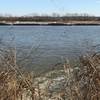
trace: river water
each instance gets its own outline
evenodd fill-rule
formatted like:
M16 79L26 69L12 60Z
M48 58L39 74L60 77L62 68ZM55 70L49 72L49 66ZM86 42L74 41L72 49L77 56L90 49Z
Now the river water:
M93 50L95 46L100 44L100 26L0 26L0 41L1 45L3 43L8 46L11 45L9 46L16 44L18 56L20 58L18 55L22 56L24 58L25 56L27 60L22 60L28 63L24 66L26 66L31 69L37 69L41 68L40 70L43 68L49 68L52 66L54 66L61 63L63 58L74 59L76 58L76 60L78 56L92 49ZM98 48L100 47L96 47L96 49ZM21 63L22 65L24 64L22 63Z

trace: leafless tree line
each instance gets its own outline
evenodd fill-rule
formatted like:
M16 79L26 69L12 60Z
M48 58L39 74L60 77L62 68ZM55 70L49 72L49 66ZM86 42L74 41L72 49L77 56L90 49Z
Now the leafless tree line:
M5 16L7 15L4 16L0 15L0 21L8 21L12 22L17 21L38 21L36 22L40 21L42 22L43 21L100 21L100 17L93 16L86 14L76 14L78 13L70 14L66 14L61 16L60 14L54 13L52 15L42 14L43 15L36 14L24 16L16 17L18 16Z

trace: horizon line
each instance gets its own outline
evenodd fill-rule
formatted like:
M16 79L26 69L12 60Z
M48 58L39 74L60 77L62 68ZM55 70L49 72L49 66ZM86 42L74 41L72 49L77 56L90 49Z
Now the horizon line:
M72 13L62 13L64 14L56 12L51 12L53 13L32 13L19 15L17 14L6 13L4 14L0 13L0 16L3 17L22 17L26 16L24 17L33 16L60 16L58 17L65 16L89 16L100 17L100 15L93 14L85 13L76 13L78 12Z

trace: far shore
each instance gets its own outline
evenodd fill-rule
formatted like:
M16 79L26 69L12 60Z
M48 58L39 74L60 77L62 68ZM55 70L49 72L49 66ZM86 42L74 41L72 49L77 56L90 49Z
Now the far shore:
M49 26L47 25L56 26L73 26L76 25L74 26L83 25L100 25L100 21L76 21L62 22L34 22L22 21L8 22L2 21L1 23L0 21L0 25L42 25Z

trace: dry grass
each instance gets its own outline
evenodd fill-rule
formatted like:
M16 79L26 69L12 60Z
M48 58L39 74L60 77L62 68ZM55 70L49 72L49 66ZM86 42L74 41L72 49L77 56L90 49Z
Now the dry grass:
M80 60L82 65L81 66L78 78L79 78L80 87L82 83L83 86L80 88L81 94L82 92L83 98L85 100L99 100L100 98L100 54L96 53L95 53L91 55L87 55L81 58L81 60Z
M30 95L33 99L33 97L34 88L32 84L33 81L31 76L27 74L27 75L22 73L19 69L16 63L16 59L14 55L15 55L15 54L14 50L11 50L6 53L4 53L1 55L0 64L1 68L0 73L0 100L23 100L23 95L27 95L27 91L30 91Z
M100 54L98 53L93 53L93 54L82 56L80 58L80 66L75 68L71 68L70 64L68 63L64 65L64 69L67 76L66 81L67 82L66 85L67 83L66 87L66 91L65 95L67 94L66 98L69 98L68 99L69 100L100 100ZM66 100L67 100L67 99L64 99Z
M13 50L9 50L11 51L1 54L0 55L0 67L1 65L0 72L0 100L99 100L100 98L100 54L96 53L93 54L80 57L80 66L76 67L74 67L70 66L68 59L65 63L63 67L64 67L64 72L63 70L64 76L64 82L63 87L65 87L58 92L54 94L54 93L49 91L49 88L52 83L53 83L49 78L45 89L42 90L40 86L40 83L34 81L33 75L26 73L22 71L19 68L16 63L15 51Z

